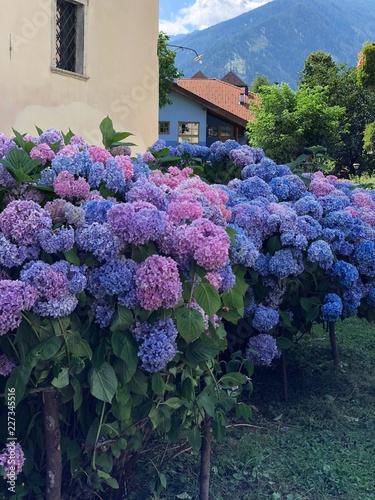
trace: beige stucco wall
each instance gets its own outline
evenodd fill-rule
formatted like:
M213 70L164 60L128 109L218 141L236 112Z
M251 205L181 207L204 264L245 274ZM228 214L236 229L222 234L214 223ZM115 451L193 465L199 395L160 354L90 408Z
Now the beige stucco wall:
M136 135L130 139L137 144L132 152L142 152L157 139L158 127L158 72L157 49L159 0L88 0L86 43L86 73L89 78L85 80L52 72L51 67L54 54L53 39L54 24L52 20L55 0L0 0L0 132L10 135L12 127L23 133L35 133L35 125L43 129L52 127L67 131L69 127L92 143L99 144L101 137L98 126L101 120L108 114L113 121L115 130L131 132Z

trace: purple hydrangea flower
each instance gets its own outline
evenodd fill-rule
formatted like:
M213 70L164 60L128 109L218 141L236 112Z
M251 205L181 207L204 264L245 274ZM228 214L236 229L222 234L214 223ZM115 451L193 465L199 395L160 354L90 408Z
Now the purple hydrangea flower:
M289 276L297 275L303 272L303 265L302 260L297 252L290 249L281 249L283 250L276 251L274 255L270 258L269 263L269 272L279 278L283 279Z
M25 456L21 446L19 443L9 442L4 449L0 452L0 464L4 469L6 473L9 480L14 480L22 471L23 466L25 461Z
M0 215L0 228L5 236L13 242L25 245L30 245L38 243L38 235L40 230L44 228L49 229L52 227L52 221L48 213L36 203L32 201L24 201L20 200L11 202Z
M156 207L146 202L136 202L134 203L126 203L118 204L113 207L107 212L108 224L115 235L124 242L139 245L143 244L149 241L156 241L161 237L164 231L165 225L164 213L156 209Z
M9 375L17 364L17 362L12 358L8 358L5 354L1 354L0 357L0 375L5 377Z
M9 151L15 147L16 147L16 145L13 140L7 138L4 134L0 133L0 159L4 159L9 152Z
M18 280L0 280L0 335L3 335L19 326L22 319L21 312L32 308L37 298L37 291L33 287Z
M41 134L37 140L39 145L40 144L54 144L58 142L64 143L63 138L62 132L58 130L53 128L48 128Z

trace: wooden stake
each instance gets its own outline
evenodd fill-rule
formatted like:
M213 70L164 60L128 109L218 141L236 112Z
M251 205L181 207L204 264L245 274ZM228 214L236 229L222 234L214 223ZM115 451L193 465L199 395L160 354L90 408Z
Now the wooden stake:
M61 436L58 412L59 406L59 394L54 387L43 392L43 405L44 425L45 439L46 461L46 500L61 500L62 470L61 445Z

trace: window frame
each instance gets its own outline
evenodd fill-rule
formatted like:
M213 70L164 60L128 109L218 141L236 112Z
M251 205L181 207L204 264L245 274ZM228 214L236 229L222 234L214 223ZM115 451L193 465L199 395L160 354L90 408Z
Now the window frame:
M76 23L77 21L76 38L76 71L71 71L57 67L57 52L56 48L57 40L57 0L54 0L53 4L52 21L52 59L51 70L52 72L84 80L90 79L86 73L86 58L87 36L87 24L88 0L63 0L80 8L77 9L77 16Z
M170 121L159 120L159 135L170 135ZM168 131L161 131L161 124L166 124L168 129Z
M178 129L177 142L180 144L184 142L188 142L191 144L199 144L200 132L200 122L183 121L179 121L178 124ZM193 134L191 133L186 135L182 133L180 135L180 126L183 124L188 124L197 125L197 134ZM190 139L196 138L197 140L196 142L192 142L192 140L185 140L189 138Z

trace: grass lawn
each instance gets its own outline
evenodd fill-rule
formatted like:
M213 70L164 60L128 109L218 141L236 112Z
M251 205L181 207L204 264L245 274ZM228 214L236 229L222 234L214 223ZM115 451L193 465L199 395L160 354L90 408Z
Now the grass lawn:
M332 363L328 335L320 326L307 338L288 352L289 400L283 401L280 367L257 369L253 377L254 391L248 401L254 406L251 427L230 427L224 444L214 444L212 452L211 483L211 500L261 500L265 499L300 500L323 500L327 499L358 500L375 500L375 326L358 319L350 319L336 325L340 356L340 370L335 370ZM179 456L164 471L168 481L167 490L158 497L163 500L188 499L197 499L199 464L199 454L184 454Z

